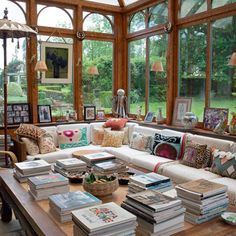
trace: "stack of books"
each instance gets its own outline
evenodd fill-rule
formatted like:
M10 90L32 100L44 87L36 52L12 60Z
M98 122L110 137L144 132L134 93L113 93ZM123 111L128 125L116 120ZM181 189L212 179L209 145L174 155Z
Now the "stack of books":
M114 203L110 201L110 203L103 204L91 207L80 209L72 212L72 219L74 223L74 236L81 236L85 235L94 236L100 235L107 236L116 236L120 235L125 236L135 236L136 224L136 216L127 211Z
M115 159L115 156L107 152L96 152L98 153L86 154L82 155L81 154L80 159L86 162L88 164L86 165L90 167L94 164L102 161L113 159Z
M97 205L102 203L103 202L91 194L87 192L84 192L78 191L76 192L70 192L62 194L58 194L49 196L49 201L50 211L55 218L60 222L62 223L67 222L72 220L72 218L71 211L83 208L85 207Z
M27 182L28 178L31 177L36 176L49 174L49 173L51 169L51 165L45 161L43 160L36 160L32 161L27 161L23 162L15 163L14 177L20 182Z
M131 176L129 180L128 188L128 192L129 194L133 193L137 193L148 189L155 190L162 192L167 191L173 188L172 182L171 181L169 177L163 176L153 172L152 172L144 174Z
M220 184L211 182L207 180L203 179L192 181L176 186L177 196L182 200L183 204L186 208L186 213L185 217L186 221L191 223L198 224L205 222L218 216L227 209L228 205L227 186Z
M127 163L119 159L113 159L109 160L96 163L94 163L93 167L93 171L100 174L107 175L117 173L123 173L127 171L128 170Z
M87 166L86 162L83 161L76 158L66 158L68 159L57 160L54 166L54 170L59 173L65 176L68 176L68 173L76 173L74 174L85 172L87 167Z
M51 195L56 194L69 192L69 182L68 178L65 177L58 173L57 174L53 174L47 175L37 176L28 178L29 192L35 200L39 200L46 199Z
M175 233L181 231L184 224L184 217L185 209L182 205L181 200L171 197L159 192L151 190L147 190L134 194L128 194L125 200L121 206L132 213L136 215L138 220L138 230L141 235L155 236L170 235Z

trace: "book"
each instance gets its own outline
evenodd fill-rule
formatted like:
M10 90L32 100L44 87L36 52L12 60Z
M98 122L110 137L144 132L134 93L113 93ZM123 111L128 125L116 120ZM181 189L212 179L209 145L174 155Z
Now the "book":
M28 183L31 188L38 189L43 188L47 188L64 185L68 185L69 183L69 182L68 178L67 178L62 175L58 173L54 174L53 174L38 176L28 178Z
M133 224L136 220L136 216L127 211L113 202L109 202L111 203L107 203L91 207L84 208L74 211L72 211L72 218L75 223L75 224L80 225L87 231L85 232L96 232L103 229L108 228L112 230L112 227L117 225L121 225L121 227L124 227L123 223L128 223Z
M67 170L69 168L84 167L86 168L87 165L86 162L83 161L79 159L75 158L69 158L65 159L59 160L56 161L56 165L63 168Z
M125 201L129 202L135 206L137 205L144 208L148 209L153 212L158 212L177 206L181 205L181 200L167 196L162 193L157 192L157 191L150 190L146 190L141 192L133 194L129 194L125 197L127 197L127 200Z
M61 213L62 212L71 211L75 209L83 208L88 206L97 205L102 203L102 201L91 194L87 192L75 191L77 192L68 192L64 194L59 194L50 196L49 199L49 204L55 208L55 210Z
M203 199L208 197L213 196L217 194L223 193L227 191L227 187L228 186L217 183L211 182L207 180L203 179L200 179L196 180L181 184L177 186L176 187L177 194L182 194L183 197L184 193L186 196L191 196L191 198L198 199Z
M80 159L84 161L88 164L90 165L91 164L97 162L106 160L111 159L115 159L115 156L107 152L97 152L99 153L85 154L80 157Z
M23 175L27 175L43 171L47 171L51 170L51 165L44 160L35 160L31 161L27 161L16 163L15 164L15 169Z
M114 171L119 172L119 170L121 171L125 171L126 169L126 165L127 163L121 160L117 159L113 159L105 161L96 163L95 162L93 166L95 171L103 172Z
M150 172L150 173L138 175L132 176L130 178L130 183L134 183L139 185L141 186L148 187L156 185L167 182L171 181L170 180L170 178L165 176L160 175L153 172Z

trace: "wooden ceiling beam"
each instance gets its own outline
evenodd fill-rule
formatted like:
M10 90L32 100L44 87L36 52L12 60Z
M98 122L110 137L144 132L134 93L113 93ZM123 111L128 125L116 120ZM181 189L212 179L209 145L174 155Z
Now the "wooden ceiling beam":
M125 3L124 0L118 0L120 7L123 8L125 7Z

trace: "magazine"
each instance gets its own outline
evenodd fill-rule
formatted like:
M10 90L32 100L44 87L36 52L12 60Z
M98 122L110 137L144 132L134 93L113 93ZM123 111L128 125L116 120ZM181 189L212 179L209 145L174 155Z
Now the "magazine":
M80 159L84 161L88 164L92 164L92 163L106 160L111 159L115 159L115 156L107 152L97 152L99 153L85 154L80 157Z
M85 167L87 166L86 162L83 161L79 159L75 158L69 158L65 159L59 160L56 161L56 165L65 169L73 167Z

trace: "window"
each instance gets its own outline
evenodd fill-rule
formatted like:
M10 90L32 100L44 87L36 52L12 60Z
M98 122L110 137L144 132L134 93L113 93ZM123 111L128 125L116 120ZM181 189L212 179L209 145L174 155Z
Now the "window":
M129 33L135 32L141 30L145 29L145 16L143 12L138 12L131 16L130 20L129 29Z
M212 0L212 8L215 8L219 7L232 3L236 3L236 0Z
M235 46L236 38L236 30L235 26L236 22L236 15L229 17L218 20L212 23L212 63L211 86L211 93L210 106L220 108L234 108L236 103L236 73L235 68L228 66L228 61L233 52L236 52Z
M105 112L110 113L112 105L111 100L112 102L112 94L113 72L113 43L104 41L92 40L84 40L83 43L83 82L82 80L83 100L84 104L94 104L97 109L105 109Z
M138 106L142 106L142 114L145 114L145 98L146 78L145 74L146 68L146 39L139 39L141 40L136 40L129 43L129 97L129 109L131 114L136 114Z
M206 11L207 9L207 0L179 0L179 5L180 3L179 10L180 8L179 16L180 18L189 16ZM216 0L218 1L220 0Z
M203 117L203 113L205 105L205 91L206 69L206 46L207 48L206 40L207 24L199 24L201 25L191 26L187 28L184 28L179 31L179 92L179 96L184 97L192 97L192 110L198 117L201 122Z
M84 18L83 29L84 31L88 31L104 33L113 33L112 25L111 22L113 22L113 17L111 16L105 16L101 14L84 12Z

